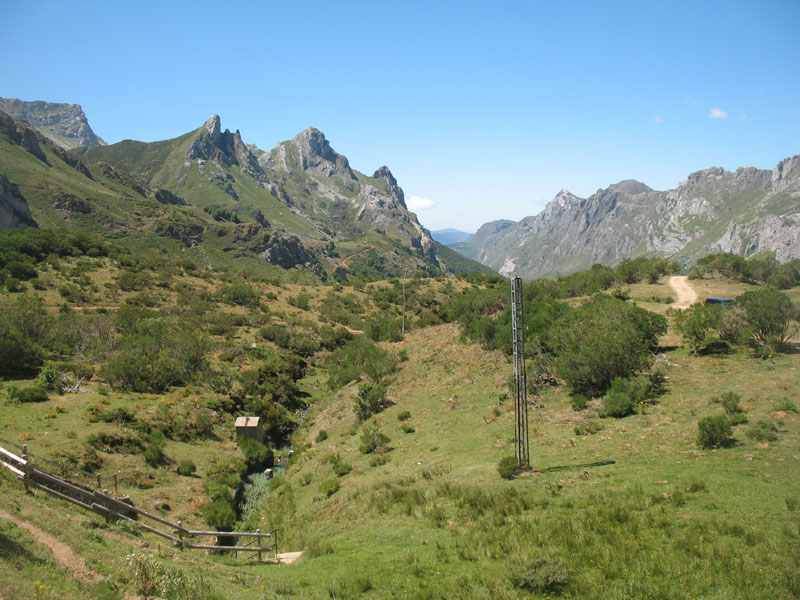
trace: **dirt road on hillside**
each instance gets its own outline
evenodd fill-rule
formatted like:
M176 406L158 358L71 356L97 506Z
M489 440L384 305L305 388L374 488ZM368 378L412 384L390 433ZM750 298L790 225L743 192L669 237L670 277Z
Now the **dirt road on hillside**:
M357 256L365 253L375 248L375 245L370 245L369 247L350 255L341 260L341 266L348 270L349 267L348 262L353 258Z
M687 276L672 276L668 282L670 286L675 292L677 296L677 301L671 305L672 308L684 310L690 307L697 299L697 294L694 288L689 282Z
M69 571L73 576L82 581L88 583L95 583L102 578L86 567L83 559L68 546L64 544L51 535L29 523L0 510L0 518L7 520L26 530L35 538L37 542L46 546L51 550L56 561Z

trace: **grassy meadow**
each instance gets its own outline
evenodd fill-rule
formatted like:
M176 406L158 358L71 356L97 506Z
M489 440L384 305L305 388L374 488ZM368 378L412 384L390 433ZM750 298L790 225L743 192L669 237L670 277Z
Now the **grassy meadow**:
M600 399L574 411L566 386L545 387L529 410L532 471L501 479L497 463L514 451L513 407L509 390L511 366L507 355L461 338L459 324L430 317L449 297L481 286L466 280L409 279L406 335L388 337L377 346L400 359L386 381L386 409L360 423L352 407L359 392L358 381L331 390L325 360L331 349L303 346L327 325L339 325L354 334L400 319L397 281L338 286L307 286L251 280L260 302L248 306L223 301L217 291L237 283L236 274L188 269L171 271L160 280L157 264L140 287L119 284L124 272L110 258L62 260L57 266L42 267L36 290L49 314L111 314L130 303L160 315L204 301L203 319L191 322L210 339L208 371L236 376L260 363L278 345L306 354L307 368L296 384L304 400L289 441L275 450L286 466L271 481L254 474L241 492L241 527L279 530L280 552L303 551L293 565L257 565L236 557L173 549L156 537L123 523L112 524L42 493L31 495L5 469L0 474L0 510L57 537L80 555L97 579L85 582L66 571L31 533L0 516L0 598L494 598L792 598L800 596L800 356L796 339L789 351L758 360L748 348L736 345L725 352L692 355L672 326L662 338L654 362L664 375L664 393L624 418L603 418ZM107 384L97 354L87 353L81 360L88 365L78 393L51 394L41 403L0 403L0 438L27 446L32 454L76 466L98 456L97 475L120 474L121 489L137 506L202 529L208 474L221 463L241 460L226 397L203 379L151 393L121 390ZM136 445L147 425L178 421L191 431L202 414L211 416L203 436L169 436L161 465L150 466ZM726 413L718 398L728 391L740 395L731 445L705 450L698 445L698 420ZM657 283L625 285L633 302L664 315L672 294L664 276ZM708 276L692 282L700 296L737 296L755 286ZM29 387L35 379L15 377L0 383L3 399L11 386ZM197 468L194 475L178 475L177 465L191 459ZM119 446L89 443L101 433L117 438ZM296 342L275 336L277 329L289 331ZM797 302L800 287L788 291Z

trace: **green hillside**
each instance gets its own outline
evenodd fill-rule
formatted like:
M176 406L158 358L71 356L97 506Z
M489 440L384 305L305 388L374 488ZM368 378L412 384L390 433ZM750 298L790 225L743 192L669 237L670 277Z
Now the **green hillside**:
M745 326L736 342L721 338L715 328L695 354L679 332L681 317L667 309L673 291L662 273L646 285L646 263L627 263L616 271L601 267L555 281L541 280L525 285L531 428L531 471L503 479L497 468L514 449L513 406L509 397L508 284L499 277L424 278L421 274L365 284L298 285L247 279L239 271L206 269L179 253L127 252L100 240L64 233L24 230L0 235L4 278L13 268L22 284L0 297L2 360L0 447L25 444L32 455L61 464L66 474L113 475L136 506L194 528L213 527L223 517L208 506L230 506L237 530L279 530L280 552L303 551L293 565L254 564L233 556L178 550L131 524L113 524L55 498L29 493L4 469L0 470L0 596L25 599L49 597L122 598L134 595L170 598L377 598L796 597L800 592L797 545L800 496L794 477L799 438L797 339L774 345L767 359ZM560 369L582 316L590 310L592 328L615 316L590 344L601 366L617 349L593 345L624 331L659 331L654 349L636 342L624 351L645 359L624 381L586 396L576 393L570 373ZM273 480L264 478L253 451L235 442L234 418L256 414L265 419L267 442L280 466ZM770 289L713 275L721 260L709 261L690 283L700 296L738 297ZM88 574L50 553L39 533L52 535L83 559ZM728 424L729 435L704 448L699 425L709 416ZM749 319L745 302L725 314ZM800 287L784 293L797 305ZM76 383L80 393L58 391ZM629 409L610 415L613 405Z

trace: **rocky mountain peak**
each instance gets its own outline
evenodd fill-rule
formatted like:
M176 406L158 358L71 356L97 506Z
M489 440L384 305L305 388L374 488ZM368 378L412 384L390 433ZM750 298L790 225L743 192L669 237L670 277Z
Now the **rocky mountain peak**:
M563 207L568 207L580 203L581 199L567 190L563 189L557 193L552 202L558 206Z
M392 186L396 186L397 182L395 178L388 167L384 165L380 167L373 173L372 178L382 180L388 184Z
M249 146L244 143L238 130L234 134L228 129L221 131L221 121L219 116L214 113L204 124L189 148L186 155L186 159L210 160L215 161L226 167L234 165L240 166L243 171L256 179L263 185L268 184L267 177Z
M338 174L342 175L352 180L357 180L350 167L347 158L335 152L322 132L313 127L309 127L292 138L291 143L297 148L300 158L301 168L305 171L311 169L317 170L329 177Z
M40 101L24 101L14 98L0 98L0 109L16 119L24 120L39 131L44 136L62 148L71 149L80 146L91 146L106 145L104 141L93 132L81 106L77 104L55 103Z
M221 121L219 115L214 114L205 122L204 127L212 137L215 141L218 140L221 134Z
M796 155L780 161L773 170L771 179L773 187L778 191L785 189L793 179L796 183L800 178L800 155Z
M653 191L650 187L643 183L632 179L628 179L609 186L608 190L633 195Z

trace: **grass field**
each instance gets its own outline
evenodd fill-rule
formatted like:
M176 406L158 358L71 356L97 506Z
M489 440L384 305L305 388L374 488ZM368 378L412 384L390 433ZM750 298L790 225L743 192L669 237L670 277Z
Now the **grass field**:
M580 413L572 410L564 387L549 388L539 399L542 408L530 408L532 472L504 481L496 469L501 458L513 453L513 409L507 389L512 367L504 355L460 342L457 324L446 324L410 331L403 341L383 346L408 354L388 386L393 405L361 425L352 411L356 385L329 393L324 373L313 368L300 384L314 401L292 442L295 455L283 476L254 482L249 527L280 528L281 551L303 550L302 559L290 566L245 564L245 560L168 548L151 535L83 513L59 500L25 494L20 484L4 472L0 477L0 509L51 533L74 549L103 580L89 585L71 577L29 533L0 518L0 598L115 598L144 596L147 555L170 586L150 595L177 598L724 598L792 598L800 596L800 414L800 351L755 360L748 350L695 356L678 346L679 337L669 332L657 359L666 376L666 393L625 419L600 418L595 403ZM40 405L1 405L0 435L48 458L80 449L87 435L102 430L125 432L121 425L86 422L86 405L133 407L155 417L162 406L189 410L203 399L199 390L181 388L163 395L105 393L100 382L89 381L86 393L55 396ZM171 467L156 469L146 466L140 455L104 454L103 473L120 470L124 489L143 509L152 510L156 502L168 504L167 518L200 524L201 478L216 459L239 456L229 422L215 422L215 438L189 443L169 441L166 450ZM713 399L725 392L738 392L747 422L734 427L734 446L706 451L697 447L698 420L724 411ZM297 311L287 300L306 288L274 287L276 305L269 308L288 320L314 315L326 298L318 288L309 288L311 311ZM630 285L630 295L648 309L665 312L668 286ZM738 295L748 286L711 279L694 282L700 295ZM389 438L386 450L364 454L359 450L365 430L378 430ZM179 477L173 467L185 457L196 462L199 477ZM761 420L776 427L768 437L755 431ZM236 343L251 344L252 330L242 329Z

